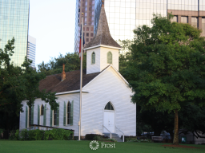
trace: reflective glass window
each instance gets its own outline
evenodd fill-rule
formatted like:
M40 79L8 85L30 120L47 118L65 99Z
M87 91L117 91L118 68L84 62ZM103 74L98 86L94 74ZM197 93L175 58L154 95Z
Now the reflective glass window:
M192 17L191 20L191 25L196 28L198 27L198 18L196 17Z
M186 16L187 17L183 16L181 18L181 23L188 23L188 17Z

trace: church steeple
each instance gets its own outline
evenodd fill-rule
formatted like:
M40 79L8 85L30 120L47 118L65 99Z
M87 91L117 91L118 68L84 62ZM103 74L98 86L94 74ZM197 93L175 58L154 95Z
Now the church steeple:
M104 7L104 0L102 0L101 12L100 13L98 24L97 32L95 36L85 47L86 48L88 48L101 45L109 46L119 48L121 48L121 46L114 40L110 34L110 33L109 29L106 15Z
M94 38L86 45L84 50L86 51L86 73L88 74L92 73L96 73L100 72L110 65L111 65L117 70L119 70L119 52L121 48L121 47L112 37L110 33L108 24L104 7L104 0L102 0L102 4L101 11L99 17L97 32Z

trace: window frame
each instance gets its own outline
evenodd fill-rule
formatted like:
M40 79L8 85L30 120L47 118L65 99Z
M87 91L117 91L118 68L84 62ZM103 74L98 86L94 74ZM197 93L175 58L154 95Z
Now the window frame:
M113 62L112 52L110 50L107 54L107 62L108 64L112 64Z
M70 121L71 109L71 104L69 100L66 107L66 125L70 125L70 122L68 124L68 118L69 120ZM69 115L68 117L68 112L69 111ZM68 106L69 106L69 110L68 110Z
M73 111L74 107L73 104L74 106L74 102L72 101L68 101L68 103L66 105L66 121L65 125L69 126L73 126L73 123L74 117L73 113L74 109ZM70 107L69 112L69 117L68 114L68 105L70 105L70 106L69 109ZM69 124L68 121L68 117L69 119Z
M43 116L44 114L44 107L42 103L40 111L40 116ZM43 115L42 113L43 111Z
M57 126L57 109L55 110L53 110L53 126ZM56 113L56 120L55 119L55 111ZM55 120L56 122L56 123L55 125Z
M54 126L58 127L60 123L59 111L60 107L56 107L58 108L55 110L52 110L52 126ZM56 125L55 122L55 112L56 110Z
M96 53L94 52L92 52L91 57L91 63L93 66L96 62L95 63L96 59ZM94 62L93 59L93 54L94 56Z

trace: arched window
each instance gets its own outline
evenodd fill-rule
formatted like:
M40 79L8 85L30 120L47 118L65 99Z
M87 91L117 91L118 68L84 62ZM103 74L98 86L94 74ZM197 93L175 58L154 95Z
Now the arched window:
M27 114L26 119L26 128L30 127L33 123L34 115L34 106L31 106L31 110L28 106L28 109L26 106L26 116ZM27 121L28 121L28 122L27 123Z
M56 110L54 110L54 125L58 125L58 111Z
M109 52L107 54L107 63L112 64L112 54L113 53Z
M108 102L106 106L105 105L105 110L114 110L113 106L112 106L111 102Z
M59 126L59 105L56 110L53 111L54 115L53 113L54 117L54 124L53 125Z
M44 107L45 106L41 105L41 114L39 115L44 115Z
M92 55L91 60L91 64L95 64L95 52L93 52Z
M26 105L25 111L26 109L25 114L25 128L28 128L28 107Z
M64 126L68 125L66 124L73 125L73 106L74 102L72 101L73 102L68 101L67 105L65 101L64 104L64 118L63 122Z
M70 124L70 120L71 110L71 106L70 102L68 102L67 107L67 124Z

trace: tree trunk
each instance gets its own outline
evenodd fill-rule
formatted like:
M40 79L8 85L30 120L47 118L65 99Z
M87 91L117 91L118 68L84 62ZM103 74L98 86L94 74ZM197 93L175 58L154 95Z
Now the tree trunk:
M175 114L174 125L174 135L173 144L175 145L179 145L179 141L178 134L179 133L178 130L179 132L178 125L178 110L175 110Z

